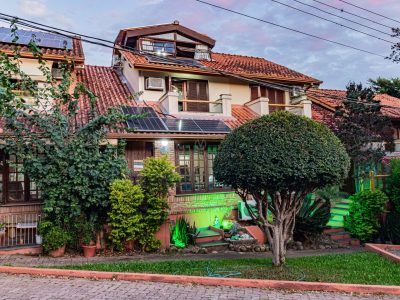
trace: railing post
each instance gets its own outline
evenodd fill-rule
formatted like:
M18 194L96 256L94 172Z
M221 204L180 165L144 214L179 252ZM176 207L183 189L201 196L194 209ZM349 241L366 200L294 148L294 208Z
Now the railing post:
M232 116L232 109L231 102L232 98L230 94L222 94L221 93L220 98L222 102L222 112L223 116Z
M169 92L166 96L161 102L161 106L165 109L168 114L173 114L171 115L178 113L178 100L179 94L176 92Z
M303 106L303 116L305 116L309 118L312 118L312 102L309 100L304 100L300 102Z

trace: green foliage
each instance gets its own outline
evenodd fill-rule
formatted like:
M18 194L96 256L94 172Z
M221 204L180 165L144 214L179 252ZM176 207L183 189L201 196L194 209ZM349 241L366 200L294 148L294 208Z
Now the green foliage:
M96 235L95 224L93 220L88 220L84 217L86 216L82 216L78 218L77 218L74 223L72 233L73 237L72 240L74 243L76 248L79 248L82 244L85 245L89 245L95 241L96 237Z
M400 243L400 214L399 210L394 209L388 213L386 218L385 227L385 232L387 236L392 243L393 244L399 245Z
M71 236L64 230L59 226L52 223L52 222L48 221L44 221L40 223L39 231L42 236L43 240L43 244L42 244L45 251L52 251L57 249L65 245L71 240Z
M399 98L400 98L400 78L392 78L390 79L378 77L377 79L369 79L369 83L374 92L382 94L387 94L394 97Z
M342 102L342 105L337 108L337 114L340 118L337 118L336 134L344 144L349 155L355 162L364 161L380 161L385 154L386 150L390 151L394 148L393 139L393 131L390 118L382 115L380 101L374 100L375 94L371 88L363 88L362 84L357 84L350 82L347 87L346 99Z
M311 195L307 195L300 210L299 211L296 216L295 226L293 235L295 241L304 241L310 238L310 237L314 237L322 233L330 219L330 202L328 198L324 199L321 197L317 197L315 198Z
M144 228L139 239L139 242L146 251L154 251L160 247L160 243L154 236L154 235L166 221L168 215L167 210L168 206L167 201L169 189L173 187L175 183L180 180L179 174L175 171L175 167L168 161L166 156L159 158L150 157L145 160L143 169L140 173L139 183L144 195L144 200L139 208L143 219L142 220Z
M247 123L232 131L221 144L214 163L214 171L217 180L231 186L237 190L250 190L252 194L263 191L272 193L278 191L312 191L318 188L337 183L346 176L349 165L349 159L343 146L340 141L327 127L312 120L286 112L277 112Z
M194 245L199 232L194 223L192 227L189 222L183 217L179 217L176 221L175 225L171 228L171 241L176 247L181 248L185 248L189 245Z
M352 235L364 242L370 241L378 234L380 227L379 219L384 210L385 205L388 201L388 198L385 193L379 190L374 191L365 191L355 194L350 197L351 202L349 210L349 215L345 219L345 227L348 228Z
M399 213L400 211L400 159L394 159L390 161L390 169L391 171L387 181L387 193L390 199L394 205L394 207Z
M175 171L174 165L169 162L166 156L162 156L161 158L157 158L151 157L147 158L144 162L144 167L140 174L140 185L144 193L148 195L152 195L163 199L167 198L169 189L173 187L175 183L179 182L181 179L180 175Z
M20 68L18 49L12 58L4 53L0 54L0 113L4 122L4 130L10 134L5 137L3 148L9 153L16 155L18 159L24 162L23 170L42 192L43 209L48 219L68 230L72 230L75 220L82 215L98 223L104 222L110 207L109 198L109 186L115 179L122 178L127 169L123 143L117 146L104 143L108 132L113 129L123 129L118 126L130 117L124 114L119 107L111 107L105 114L99 115L96 109L97 96L80 83L73 82L71 75L74 67L73 63L66 61L60 64L62 71L62 81L53 80L51 72L34 40L27 45L37 61L45 79L44 86L38 89L37 83L24 73ZM19 88L26 89L35 101L33 105L25 103L24 99L17 95L12 91ZM21 78L16 85L12 78ZM16 26L12 29L16 33Z
M118 249L122 249L126 240L135 240L140 236L140 232L144 230L144 226L141 214L138 207L141 205L144 199L143 193L140 187L133 184L131 180L115 180L111 185L110 199L111 205L111 210L109 214L110 223L112 227L111 234L111 239L113 243Z

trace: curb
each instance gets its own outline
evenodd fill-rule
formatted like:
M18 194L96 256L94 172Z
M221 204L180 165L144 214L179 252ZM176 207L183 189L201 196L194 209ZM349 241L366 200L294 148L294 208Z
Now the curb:
M40 276L52 276L78 278L93 279L123 280L126 281L142 281L159 282L179 284L193 284L219 286L227 286L247 288L276 289L280 289L296 291L310 291L333 292L347 293L368 294L400 295L400 286L369 285L309 282L282 281L274 280L243 279L237 278L218 278L194 276L136 273L110 272L75 270L33 268L23 267L18 267L0 266L0 273L33 275Z
M389 249L389 248L392 249L400 250L400 245L380 244L374 244L368 243L366 244L365 245L365 249L368 251L377 253L386 258L396 263L400 263L400 257L386 250Z

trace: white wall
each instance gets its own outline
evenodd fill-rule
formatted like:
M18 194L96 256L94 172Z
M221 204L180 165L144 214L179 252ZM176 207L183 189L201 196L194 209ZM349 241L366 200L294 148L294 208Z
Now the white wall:
M29 76L34 80L39 81L45 81L46 79L41 70L39 69L40 65L36 59L21 58L20 70L27 74ZM45 63L47 67L51 70L53 63L53 61L46 61Z

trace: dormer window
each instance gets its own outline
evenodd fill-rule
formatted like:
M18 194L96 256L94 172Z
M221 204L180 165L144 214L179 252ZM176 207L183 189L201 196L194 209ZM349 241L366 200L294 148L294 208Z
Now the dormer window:
M198 60L210 60L210 52L208 46L199 44L197 46L196 44L195 54L194 58Z
M152 40L142 39L141 42L141 50L144 51L158 54L159 55L175 55L176 49L175 43L170 41L162 41Z

